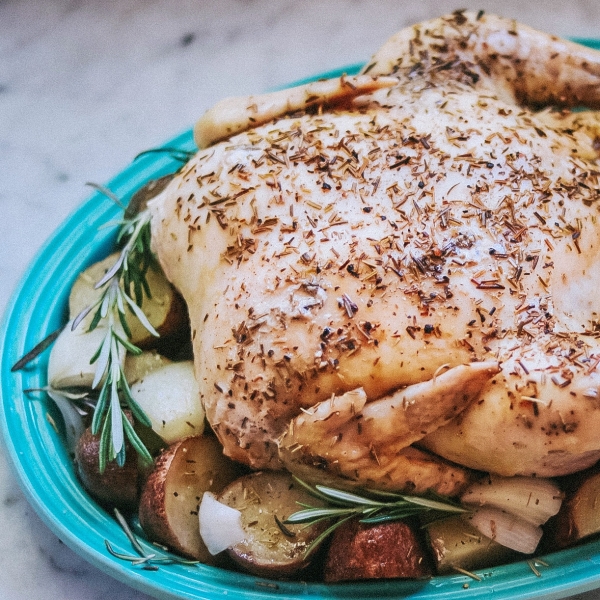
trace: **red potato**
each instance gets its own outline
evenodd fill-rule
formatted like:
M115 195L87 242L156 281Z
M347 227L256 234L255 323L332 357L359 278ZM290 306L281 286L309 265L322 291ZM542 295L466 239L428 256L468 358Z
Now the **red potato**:
M79 439L75 448L75 462L77 473L85 489L102 505L108 507L116 507L123 510L134 510L139 500L141 476L138 466L138 456L132 447L128 443L125 464L121 467L115 462L108 462L103 473L99 472L99 455L100 435L92 435L90 428L87 428Z
M438 574L450 574L455 573L460 569L470 571L506 563L516 559L519 555L515 552L484 535L471 524L465 517L461 515L435 521L427 525L425 529L436 569Z
M215 560L210 554L200 537L199 529L198 506L205 491L218 493L228 484L240 475L239 466L224 456L220 444L211 434L186 439L172 445L160 455L144 486L140 500L139 513L140 523L149 540L165 545L178 554L210 564L214 564Z
M551 549L562 548L575 544L588 537L600 534L600 472L588 473L568 495L559 512L548 524L548 539L552 540Z
M151 298L145 296L141 308L151 324L161 336L157 338L150 333L131 311L127 311L127 322L130 328L132 343L143 349L157 348L163 351L178 347L189 335L189 330L187 310L185 303L158 267L150 267L147 272L146 279L151 292ZM98 299L100 292L94 286L116 262L119 253L115 253L92 265L80 274L73 285L69 298L69 319L75 319L80 312ZM92 316L90 313L79 327L85 328Z
M412 526L403 521L394 521L377 524L364 524L355 518L341 525L334 533L325 559L324 578L326 582L373 579L408 578L425 578L433 575L429 558L422 542Z
M308 556L306 552L311 543L324 531L327 523L308 525L284 525L285 520L293 513L300 510L299 502L321 507L321 502L313 497L294 481L289 473L285 472L262 471L245 476L233 482L217 497L220 502L241 512L241 526L246 535L245 539L228 548L228 553L235 562L245 570L259 576L278 578L286 578L296 575L310 564L313 555Z

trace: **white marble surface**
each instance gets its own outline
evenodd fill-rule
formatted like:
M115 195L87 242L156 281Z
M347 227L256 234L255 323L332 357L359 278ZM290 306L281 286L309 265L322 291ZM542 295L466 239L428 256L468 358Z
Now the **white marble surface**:
M414 2L353 0L303 1L288 0L154 1L130 0L94 1L76 0L4 0L0 5L0 236L4 247L0 256L0 312L5 308L12 291L35 252L56 227L88 194L85 181L104 182L128 164L139 150L153 147L189 127L204 110L223 96L260 91L319 72L366 59L390 34L410 23L457 9L455 0L427 0ZM4 600L92 600L109 597L113 600L140 600L148 597L121 584L88 565L46 529L25 500L0 449L0 597ZM478 2L478 6L563 36L600 37L600 3L595 0L547 0L540 2L499 0ZM600 598L600 593L588 593L578 598Z

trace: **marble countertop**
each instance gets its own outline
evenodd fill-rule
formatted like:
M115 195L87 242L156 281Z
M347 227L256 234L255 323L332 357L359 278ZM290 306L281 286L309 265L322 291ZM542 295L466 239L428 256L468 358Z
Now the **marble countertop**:
M183 0L115 0L108 2L85 0L10 0L0 3L0 235L5 247L0 257L0 313L4 309L23 271L46 238L90 193L84 182L106 182L144 149L154 147L187 128L213 103L224 96L258 92L334 68L366 60L389 35L406 25L456 9L455 0L424 0L416 2L353 0L303 0L222 0L218 2ZM113 600L141 600L148 597L129 588L90 566L55 537L38 518L25 499L0 448L0 598L7 600L95 600L109 597ZM600 37L600 4L595 0L547 0L536 2L517 0L479 1L477 6L562 36ZM600 592L578 596L587 600L600 599Z

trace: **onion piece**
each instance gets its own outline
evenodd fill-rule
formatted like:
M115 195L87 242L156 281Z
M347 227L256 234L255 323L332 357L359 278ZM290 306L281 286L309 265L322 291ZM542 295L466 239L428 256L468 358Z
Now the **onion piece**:
M84 420L82 415L77 409L70 398L65 394L51 388L46 388L46 392L56 405L60 411L64 422L67 441L67 446L70 453L74 454L77 443L79 439L85 430Z
M548 479L528 477L507 477L491 476L486 481L471 484L463 494L460 501L464 504L479 506L489 506L502 509L523 519L535 525L542 525L552 516L558 513L562 503L563 494L556 484Z
M103 323L90 332L82 323L73 331L71 320L64 328L52 346L48 362L47 375L48 383L53 389L78 388L92 388L95 379L97 367L97 363L90 364L90 359L96 352L105 339L108 329ZM121 325L118 321L114 326L115 331L121 336L126 337ZM125 352L121 352L120 355L121 367L124 361Z
M511 549L524 554L531 554L535 552L543 533L541 528L519 517L494 507L485 507L475 509L468 519L481 533L498 543Z
M241 523L241 512L218 501L212 492L204 492L199 508L199 521L200 535L211 555L215 555L232 546L244 540L246 536Z

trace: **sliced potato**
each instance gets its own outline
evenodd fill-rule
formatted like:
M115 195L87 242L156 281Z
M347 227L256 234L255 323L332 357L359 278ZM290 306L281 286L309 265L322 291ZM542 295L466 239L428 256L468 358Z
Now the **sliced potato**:
M373 579L408 578L422 578L431 576L432 572L431 566L423 544L412 526L403 521L395 521L372 524L360 523L359 519L353 519L343 524L334 531L325 562L324 577L326 582Z
M126 355L124 365L124 372L126 379L130 385L141 380L151 372L172 363L173 361L153 350L143 352L137 355L129 354Z
M299 502L317 506L323 505L297 484L288 472L272 472L262 471L245 476L230 484L218 497L218 501L241 512L241 523L247 538L227 550L232 559L245 570L260 576L282 578L293 575L310 564L310 557L306 555L306 550L325 528L327 523L309 525L283 525L284 521L293 513L300 510Z
M141 379L131 386L132 395L151 421L153 430L169 444L190 436L196 436L202 434L205 424L205 414L201 402L192 361L184 361L176 363L171 363L150 371Z
M80 323L76 329L72 330L70 320L53 344L49 357L48 368L48 382L51 387L57 389L63 389L73 387L84 387L91 388L94 380L96 369L96 364L90 364L90 360L94 355L104 340L107 331L105 327L99 326L90 332L84 324ZM123 335L121 327L117 324L118 332Z
M549 523L549 536L553 541L553 548L563 548L573 544L589 536L600 533L600 472L595 472L588 475L569 496L562 506L558 514Z
M463 569L469 571L507 563L516 557L517 553L487 537L482 534L462 516L456 516L436 521L427 525L426 530L435 566L438 573L443 574L457 573L457 569Z
M183 339L182 332L187 334L188 326L187 310L183 300L170 284L160 269L156 268L150 268L147 273L147 280L151 293L151 298L145 297L141 308L151 324L162 337L157 338L148 332L132 311L127 311L127 323L131 331L131 342L141 348L155 348L168 343L171 336ZM100 291L94 288L96 284L116 262L119 254L115 252L103 260L94 264L80 274L73 285L69 298L69 309L70 319L74 319L87 307L97 301ZM94 310L84 319L83 326L89 325L93 315Z
M154 469L146 481L140 499L139 514L140 524L150 540L165 545L177 553L212 565L216 562L200 538L199 528L198 507L204 492L209 491L218 493L228 484L240 475L239 466L223 455L221 446L213 435L204 435L186 439L172 445L158 457Z
M92 434L90 428L87 428L79 439L75 449L75 461L77 473L85 489L101 504L108 507L115 507L125 510L133 510L137 505L140 489L139 482L141 478L138 468L138 457L133 448L127 443L125 464L120 468L116 462L109 462L102 474L99 470L99 454L100 436Z

